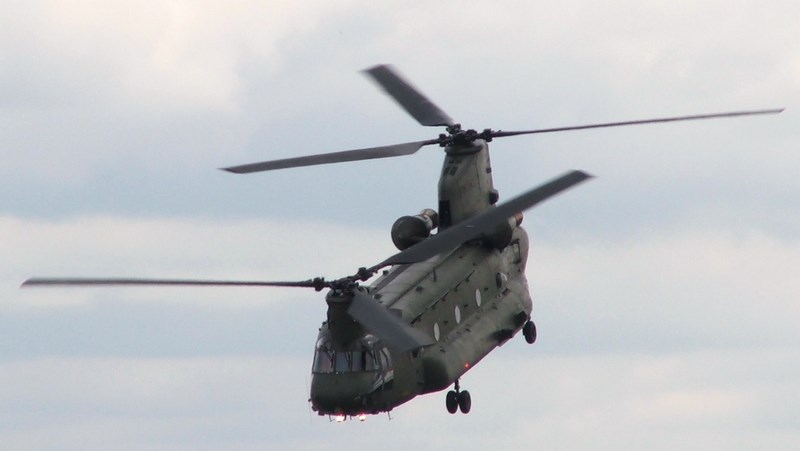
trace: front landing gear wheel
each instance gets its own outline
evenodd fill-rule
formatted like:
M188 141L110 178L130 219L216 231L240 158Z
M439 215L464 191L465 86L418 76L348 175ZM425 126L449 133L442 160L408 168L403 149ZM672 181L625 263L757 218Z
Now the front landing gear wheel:
M447 411L451 414L455 414L459 407L459 394L452 390L447 393L446 398L446 405Z
M469 413L471 406L471 397L468 391L464 390L457 394L458 402L458 407L463 414Z
M537 335L536 327L534 323L529 320L524 324L523 329L523 334L525 339L527 343L532 344L536 341Z

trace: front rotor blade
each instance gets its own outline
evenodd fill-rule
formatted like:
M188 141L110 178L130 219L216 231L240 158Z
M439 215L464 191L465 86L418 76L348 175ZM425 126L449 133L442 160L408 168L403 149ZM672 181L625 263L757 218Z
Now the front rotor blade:
M489 235L496 230L497 225L518 213L523 211L539 203L586 180L592 176L581 171L572 171L523 194L511 200L457 224L389 258L375 267L379 268L391 265L421 262L441 253L454 249L462 243L478 238Z
M417 89L401 77L393 67L388 65L380 65L363 70L413 117L422 125L429 126L449 126L454 124L453 119L432 102Z
M22 283L22 287L43 286L118 286L122 285L133 286L248 286L271 287L291 287L316 288L324 285L324 281L320 279L301 281L274 282L252 281L208 280L162 279L118 278L31 278Z
M351 316L373 334L385 341L389 347L398 352L405 352L421 348L434 342L431 338L421 331L412 327L397 316L393 314L385 307L372 297L356 290L347 312Z
M781 112L785 109L781 108L779 109L753 110L696 115L649 119L618 122L604 123L573 126L551 128L522 131L502 131L492 132L491 136L494 138L531 134L536 134L578 130L647 124L707 119L744 116L770 114L776 114Z
M415 153L423 146L438 143L436 139L391 145L312 155L267 161L230 167L220 168L226 171L240 174L290 168L353 161L384 158L408 155Z

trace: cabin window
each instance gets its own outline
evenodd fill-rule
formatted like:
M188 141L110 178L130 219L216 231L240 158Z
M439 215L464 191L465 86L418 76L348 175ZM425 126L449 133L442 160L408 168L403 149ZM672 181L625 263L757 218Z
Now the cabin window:
M498 272L496 275L496 285L498 289L502 288L506 285L508 278L506 274Z
M518 264L522 262L522 257L519 240L515 240L515 241L511 243L514 254L513 253L514 259L514 263Z

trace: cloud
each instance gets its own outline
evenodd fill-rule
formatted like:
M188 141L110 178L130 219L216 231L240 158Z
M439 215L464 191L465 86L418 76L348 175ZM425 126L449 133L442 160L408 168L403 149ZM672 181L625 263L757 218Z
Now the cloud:
M800 317L794 296L800 289L792 274L800 263L800 249L795 241L788 243L777 238L755 233L742 235L723 230L687 230L668 234L638 235L625 240L600 242L578 238L541 243L534 237L528 269L528 276L542 328L552 327L554 348L564 352L564 346L574 352L676 352L699 349L728 349L743 346L779 346L800 341L795 325Z
M790 104L798 98L798 82L789 75L799 56L791 45L790 2L776 2L773 9L756 3L653 6L617 1L596 5L501 2L488 11L481 5L367 5L356 2L248 5L237 8L219 2L179 2L136 6L113 2L37 3L6 13L3 95L17 96L2 103L2 178L12 187L0 200L0 208L52 217L79 208L85 214L137 208L139 213L252 214L250 209L232 199L252 198L254 186L270 194L291 184L310 193L303 196L308 210L353 217L354 211L328 207L336 199L360 200L380 210L388 198L432 199L440 157L431 149L412 158L299 170L289 175L221 180L214 167L300 154L385 144L433 137L438 131L425 132L355 72L377 62L394 62L442 107L469 126L513 129ZM678 182L693 190L720 178L759 181L751 198L771 198L797 182L782 169L791 163L796 136L786 112L784 117L587 133L494 142L497 181L502 193L515 194L570 167L581 168L616 181L615 191L642 184L647 198L626 198L640 207L665 199ZM272 200L259 214L290 210L293 201ZM334 199L316 186L340 185ZM692 64L692 71L681 75L670 67ZM415 20L393 20L398 11ZM782 143L766 139L772 135L787 137Z
M427 395L394 411L391 422L384 415L342 425L322 424L307 411L303 375L308 371L307 360L291 358L113 359L45 359L2 365L0 393L4 405L14 407L15 416L5 416L4 442L19 447L48 447L56 444L69 448L104 447L197 447L204 450L232 444L238 447L256 448L264 443L316 449L332 441L338 443L357 433L362 444L392 449L454 445L479 448L493 443L512 448L535 441L552 449L643 447L657 449L703 449L768 444L779 448L791 445L796 438L797 403L784 401L796 398L796 381L776 385L771 382L775 374L791 372L798 355L792 348L766 352L759 349L719 353L700 352L673 356L539 356L536 350L520 342L525 352L505 348L470 372L463 382L473 395L475 409L467 416L446 414L442 394ZM416 430L415 434L397 436L399 431Z
M56 446L77 449L115 447L126 449L146 447L197 447L211 449L232 442L251 447L267 438L279 440L287 421L306 417L306 394L302 381L309 364L306 360L270 358L162 359L102 359L84 358L62 359L39 359L2 365L3 425L2 434L6 445L24 449ZM264 390L265 381L277 389ZM260 432L254 437L248 430Z
M303 280L319 276L335 278L355 273L359 266L370 266L390 252L388 232L348 225L336 225L298 221L244 220L145 219L102 216L88 216L55 221L18 219L12 217L0 218L0 233L6 238L2 243L3 254L17 256L14 260L4 261L1 272L9 279L40 275L87 276L110 277L123 275L154 278L196 278L254 280ZM25 290L22 295L42 299L44 292L52 297L53 291Z
M531 436L555 449L641 447L697 447L721 449L743 443L769 443L781 448L796 439L795 403L785 403L797 390L794 374L797 312L792 296L797 290L787 272L797 265L798 249L764 235L741 237L705 231L608 242L589 242L584 238L560 234L548 242L534 240L529 269L541 339L533 348L517 339L491 355L461 381L473 394L476 409L468 416L451 417L445 413L441 393L423 397L395 410L392 422L381 416L335 428L307 412L305 381L313 333L322 315L316 293L285 300L271 294L170 292L108 291L100 295L82 293L78 304L56 306L66 291L6 292L13 301L3 329L16 350L5 350L0 395L9 428L3 431L4 441L19 447L105 447L112 444L133 447L257 447L268 443L312 449L359 434L360 440L393 449L408 446L483 446L493 442L513 447L530 442ZM65 221L2 220L5 248L27 264L57 270L102 259L88 267L108 271L136 267L179 275L188 269L200 276L249 276L253 268L264 267L263 276L298 264L296 243L301 236L317 250L311 264L350 268L356 255L342 255L339 246L370 255L387 241L376 231L315 224L283 224L266 221L208 221L83 217ZM385 441L399 429L418 431L412 438ZM2 274L19 273L17 265L7 262ZM248 252L263 246L269 253ZM207 256L221 256L222 264Z
M107 2L87 0L61 3L32 2L9 9L3 34L10 38L5 44L7 59L26 62L5 72L6 83L13 82L15 89L4 93L19 95L18 100L30 105L30 94L40 94L50 101L67 100L71 103L91 104L93 100L117 106L117 113L143 112L160 115L169 112L194 114L208 110L234 111L242 100L240 66L242 59L258 59L260 63L278 67L281 63L280 44L291 36L308 32L334 7L327 2L281 3L261 4L251 2L243 8L216 1L133 4L116 1ZM30 78L31 72L39 76Z
M780 392L793 398L789 387L765 384L774 374L788 372L794 351L787 348L770 352L757 349L727 352L694 352L665 356L628 356L588 355L571 358L561 356L550 358L535 355L504 362L505 387L518 387L526 394L508 401L508 395L487 396L494 408L523 413L510 425L498 424L497 438L508 445L519 445L532 437L554 449L593 448L597 449L642 448L667 449L676 447L723 449L737 442L755 444L762 440L784 444L788 437L776 432L783 429L794 408L774 401ZM766 410L774 413L765 417Z
M798 229L795 108L800 96L795 2L789 0L653 4L614 0L597 3L500 1L488 8L480 3L248 2L34 2L0 5L0 251L0 331L0 396L3 443L15 448L322 448L354 442L385 448L471 448L540 446L552 449L791 448L797 441L797 306ZM239 178L213 169L230 164L430 138L440 131L422 129L355 71L382 62L394 63L439 105L467 126L519 129L773 106L790 107L780 116L520 138L492 143L495 182L504 200L572 167L597 174L597 179L530 212L525 221L533 240L529 271L540 335L533 349L516 339L471 370L461 382L472 392L475 408L469 416L445 414L442 394L423 397L364 424L330 425L307 414L305 382L313 339L324 312L320 293L292 290L18 290L18 283L32 275L118 275L214 278L291 279L348 274L393 252L387 233L394 218L436 205L435 181L443 158L432 148L415 156Z

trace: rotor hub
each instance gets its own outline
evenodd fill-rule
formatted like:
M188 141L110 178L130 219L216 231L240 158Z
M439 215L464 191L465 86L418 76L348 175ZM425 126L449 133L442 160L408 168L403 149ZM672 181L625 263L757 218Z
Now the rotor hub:
M472 144L476 139L481 139L487 142L491 142L493 137L494 131L488 128L483 130L482 132L479 132L474 129L463 130L461 124L456 123L452 125L447 126L447 134L443 133L439 135L437 142L441 147L467 145Z

